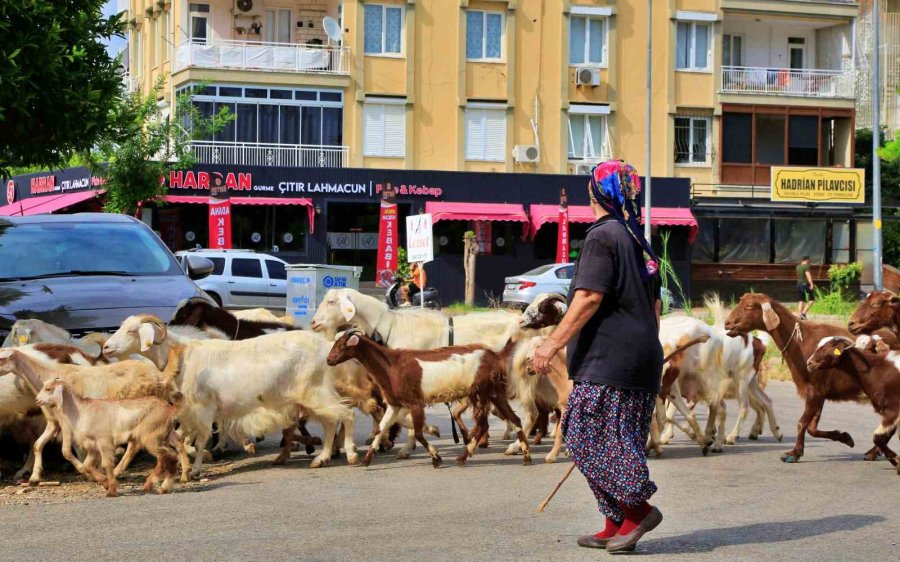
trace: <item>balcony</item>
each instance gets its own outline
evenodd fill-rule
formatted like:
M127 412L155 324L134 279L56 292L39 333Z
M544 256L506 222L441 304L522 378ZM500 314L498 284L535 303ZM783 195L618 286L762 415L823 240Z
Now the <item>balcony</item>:
M189 68L196 68L336 75L349 75L350 65L350 47L337 46L237 41L218 41L209 43L200 41L186 41L176 46L173 64L173 73Z
M338 168L347 167L349 150L347 146L273 144L265 143L251 143L212 141L193 141L191 145L194 158L201 164L222 164L262 166L311 167Z
M792 69L734 66L722 66L721 93L740 94L807 97L812 98L854 98L855 92L854 72L837 70Z

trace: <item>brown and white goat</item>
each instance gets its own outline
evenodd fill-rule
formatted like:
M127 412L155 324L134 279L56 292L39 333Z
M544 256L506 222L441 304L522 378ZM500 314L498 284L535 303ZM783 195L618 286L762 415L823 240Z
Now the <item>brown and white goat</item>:
M106 488L108 497L117 496L117 478L138 451L145 448L158 462L144 483L143 491L150 491L161 476L164 481L157 491L162 494L170 491L177 473L179 440L174 430L175 418L181 398L178 392L171 397L175 404L153 397L113 400L90 399L79 396L68 383L58 377L46 382L36 398L37 402L61 428L65 440L70 439L86 452L83 464L74 457L69 460L85 476L92 477ZM119 443L127 443L128 447L119 465L115 466L115 450ZM96 470L93 463L97 456L103 469L102 473Z
M558 325L567 311L567 305L564 298L560 295L555 293L543 293L538 295L524 311L519 321L519 325L521 329L541 329L547 327Z
M849 331L854 335L873 334L883 335L880 329L887 329L896 335L900 335L900 297L889 291L871 291L854 312L849 321L848 326Z
M522 448L526 465L531 463L530 451L520 420L510 406L507 398L505 362L512 346L512 340L499 354L482 345L451 346L430 350L395 350L379 345L359 330L348 330L339 336L327 358L328 365L334 366L351 359L360 361L378 386L387 404L387 410L377 431L375 439L366 454L363 463L368 466L386 431L406 410L411 414L416 439L428 450L435 468L441 465L442 460L436 449L425 441L423 431L425 419L424 410L426 405L468 398L474 407L476 425L467 447L456 461L462 465L473 452L480 438L487 430L487 417L492 405L496 407L501 418L514 424Z
M866 399L859 381L841 369L825 369L812 373L808 370L806 360L814 351L822 339L831 336L850 337L850 332L841 327L797 319L788 309L767 295L758 293L746 293L734 308L724 324L729 336L735 336L761 330L768 332L781 350L799 394L805 401L804 411L798 423L797 440L793 449L781 456L782 462L797 463L804 453L805 436L807 432L814 437L826 438L853 447L855 442L848 433L834 430L830 431L820 430L818 424L826 400L837 401L856 401ZM864 456L868 461L878 457L878 449L874 448Z
M822 340L813 354L807 361L807 367L812 372L831 369L839 369L854 378L862 388L875 410L882 418L881 423L873 434L873 441L875 445L897 469L900 476L900 463L895 452L888 447L888 443L900 425L900 354L893 352L885 354L867 351L856 347L851 339L842 337L829 337Z

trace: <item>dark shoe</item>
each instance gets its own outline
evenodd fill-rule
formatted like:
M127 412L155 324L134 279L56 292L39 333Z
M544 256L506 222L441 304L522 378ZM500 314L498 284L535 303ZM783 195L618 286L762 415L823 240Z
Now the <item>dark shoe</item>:
M655 506L632 532L626 535L617 535L608 541L606 545L606 550L612 554L634 550L636 545L643 535L655 529L662 521L663 517L660 511Z
M582 547L591 548L605 549L607 544L610 539L602 539L598 538L594 535L587 535L579 537L577 544Z

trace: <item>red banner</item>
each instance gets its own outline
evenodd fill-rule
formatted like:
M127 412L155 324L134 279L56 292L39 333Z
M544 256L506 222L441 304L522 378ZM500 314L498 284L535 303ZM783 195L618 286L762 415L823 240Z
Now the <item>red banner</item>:
M224 200L214 199L211 198L209 204L209 249L232 249L231 226L231 203L229 199Z
M391 285L397 270L397 260L398 232L397 228L398 212L395 192L390 183L381 192L382 198L380 206L380 214L376 274L376 284L380 287L387 287Z
M558 233L557 248L556 263L567 263L569 260L570 245L569 234L569 226L567 202L567 198L564 187L561 191L558 224Z
M475 234L475 238L479 248L479 255L492 255L492 223L489 221L473 221L473 230Z

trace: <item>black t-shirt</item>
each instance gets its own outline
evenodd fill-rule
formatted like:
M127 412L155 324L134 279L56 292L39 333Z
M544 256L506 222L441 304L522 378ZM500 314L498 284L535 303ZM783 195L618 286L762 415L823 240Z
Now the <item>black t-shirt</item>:
M605 293L600 307L567 346L569 374L572 381L608 385L614 387L655 393L659 392L662 363L662 350L658 337L655 304L661 294L658 274L645 283L639 268L645 267L642 249L622 224L608 215L599 220L589 228L582 250L577 261L568 299L570 304L577 288Z

